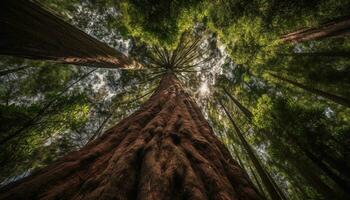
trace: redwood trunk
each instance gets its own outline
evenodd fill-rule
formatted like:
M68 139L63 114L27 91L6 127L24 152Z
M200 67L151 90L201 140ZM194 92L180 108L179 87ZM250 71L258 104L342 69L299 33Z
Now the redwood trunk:
M251 147L246 140L235 122L232 117L227 110L220 100L219 99L219 103L222 108L223 108L224 112L230 121L235 130L236 134L238 137L245 150L247 151L248 155L257 171L267 190L272 200L286 200L287 198L285 197L283 192L278 188L276 184L273 184L273 180L269 178L269 176L266 170L264 169L259 160L255 154L254 150Z
M6 75L20 71L31 67L32 66L23 66L21 67L16 68L12 69L11 69L0 71L0 77L2 76L6 76Z
M350 99L326 92L323 91L318 89L307 86L297 82L283 77L276 74L270 73L270 75L278 79L286 82L291 84L295 86L303 89L307 91L317 95L325 98L341 105L348 107L350 107Z
M295 53L297 52L289 53L279 53L276 55L283 56L300 57L315 57L319 58L326 57L345 58L350 58L350 52L344 51L327 51L323 52L301 52Z
M42 60L51 60L62 63L81 65L87 65L97 67L120 68L140 68L140 64L128 58L120 52L110 47L64 21L50 12L33 2L28 0L1 0L0 5L0 54Z
M120 200L129 199L151 200L178 199L204 200L209 199L217 200L262 199L246 175L233 159L227 149L216 137L194 101L184 90L176 77L171 74L165 74L157 90L145 104L137 111L106 132L101 137L90 143L82 149L65 156L54 164L39 171L26 178L7 186L0 191L0 199L116 199Z
M223 87L223 89L225 93L235 104L248 119L250 121L252 120L253 114L245 107L235 98L226 90L227 89Z
M320 39L327 37L344 37L350 33L350 20L349 16L347 16L342 19L323 24L318 27L312 28L307 28L296 31L282 36L281 39L284 42L292 42L296 43L301 42L313 40Z

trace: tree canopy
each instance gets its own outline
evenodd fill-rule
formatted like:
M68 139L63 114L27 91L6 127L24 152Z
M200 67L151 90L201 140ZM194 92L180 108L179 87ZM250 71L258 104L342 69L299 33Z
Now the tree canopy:
M349 37L350 23L350 0L312 0L306 1L248 0L176 0L170 1L142 0L84 0L80 1L64 0L12 1L6 0L1 3L0 26L4 27L0 32L0 185L3 186L22 178L68 154L79 149L103 136L105 131L138 109L155 91L162 77L170 71L174 73L193 97L216 134L252 181L259 193L267 199L350 199L350 41ZM50 17L33 11L27 4L51 13ZM23 22L18 25L8 20L19 20ZM24 10L13 10L13 4Z

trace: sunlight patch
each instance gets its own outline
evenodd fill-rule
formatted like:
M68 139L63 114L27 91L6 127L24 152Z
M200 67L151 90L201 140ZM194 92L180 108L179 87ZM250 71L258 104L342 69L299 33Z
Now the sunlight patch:
M208 82L206 81L204 81L201 85L199 89L199 96L204 97L209 95L210 93L209 87L208 86Z

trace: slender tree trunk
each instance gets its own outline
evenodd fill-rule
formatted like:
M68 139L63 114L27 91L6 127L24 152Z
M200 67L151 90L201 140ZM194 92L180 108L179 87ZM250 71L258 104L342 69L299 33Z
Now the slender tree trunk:
M343 177L347 179L350 180L350 173L349 169L350 167L348 164L348 160L344 159L344 157L341 157L341 158L336 155L338 153L326 145L318 146L316 143L314 146L314 151L313 149L309 149L314 155L316 157L321 160L322 160L326 163L332 168L339 172L339 174L342 174L342 178Z
M334 193L334 191L327 185L324 182L318 174L314 174L316 173L308 168L310 167L305 166L304 162L303 161L299 162L297 162L297 160L290 159L288 158L291 163L295 166L297 170L306 181L319 193L327 199L338 199L337 197L338 195Z
M284 42L295 42L293 43L303 42L307 41L320 39L328 37L344 37L349 35L350 31L350 20L349 16L346 17L340 20L336 20L323 24L318 27L312 28L307 28L296 31L282 36L281 39Z
M24 123L22 127L10 134L0 139L0 145L3 145L9 141L21 135L23 132L36 125L37 121L45 115L49 109L49 108L53 106L55 102L57 102L62 96L65 93L76 84L90 75L95 71L97 70L96 68L91 70L87 73L78 78L78 79L66 87L60 92L54 96L54 98L47 102L45 102L41 109L40 109L36 115Z
M243 136L238 127L224 105L223 105L221 101L219 99L219 103L224 110L225 113L229 119L233 126L238 137L244 148L247 152L255 167L269 194L271 198L275 200L282 199L286 199L285 197L281 195L278 188L275 188L269 177L267 173L256 156L253 150Z
M338 175L328 166L323 162L322 158L319 158L307 149L303 148L301 148L304 152L307 157L317 166L342 189L345 193L349 193L350 189L350 185L346 179L345 180L343 175Z
M0 71L0 77L3 76L7 75L8 74L14 73L25 69L30 68L30 66L23 66L21 67L20 67L12 69L4 70Z
M223 89L225 93L235 104L248 119L250 121L252 120L253 114L245 107L235 98L226 90L227 89L223 87Z
M248 174L246 169L245 168L245 167L242 160L239 155L239 153L237 149L233 143L231 143L231 146L234 153L238 161L240 166L246 174ZM257 178L255 173L251 167L252 166L248 166L253 176L253 178L254 178L259 190L261 195L263 195L266 200L266 195L262 187L258 178Z
M283 77L273 73L270 73L270 75L278 79L289 83L295 86L303 89L309 92L325 98L334 102L342 105L348 107L350 107L350 101L349 99L326 92L322 91L318 89L307 86L297 82Z
M116 50L110 47L64 21L50 12L44 9L40 5L29 0L1 0L0 5L0 54L15 56L33 59L46 60L51 60L62 63L81 65L85 65L97 67L120 68L140 68L140 64L128 58L124 55Z
M348 173L346 172L342 174L340 170L340 175L336 174L333 169L337 170L336 166L332 168L327 165L324 161L326 156L322 154L318 156L313 152L312 151L313 147L309 147L302 144L298 141L298 138L290 134L288 136L290 141L303 152L308 159L313 162L314 165L318 167L331 179L338 185L338 187L342 189L344 193L348 193L350 189L350 185L348 181L347 182L347 177Z
M249 168L255 180L255 181L257 184L260 192L266 197L266 195L261 184L259 179L258 178L256 174L250 165Z
M342 51L331 51L327 52L308 52L290 53L279 53L276 55L284 56L301 57L331 57L342 58L340 57L346 58L350 58L350 52Z
M245 173L248 174L246 169L243 163L243 161L242 161L236 148L233 144L231 144L232 150L233 150L236 157L240 166Z
M237 163L232 158L228 150L217 138L196 104L184 90L175 75L168 73L162 79L158 88L146 103L136 112L123 120L114 127L107 131L99 138L93 141L83 148L64 157L54 164L39 171L26 178L7 186L0 191L0 199L108 199L173 200L179 199L204 200L209 199L218 200L261 199L257 191Z
M288 162L289 166L286 167L285 165L286 163L284 160L282 165L281 163L274 161L276 160L271 160L272 164L277 167L281 170L284 171L287 176L290 180L291 184L292 182L292 187L294 187L297 192L298 190L298 196L305 197L300 199L305 199L303 198L308 197L307 193L305 191L306 188L302 186L306 185L301 181L300 180L299 176L296 176L294 170L290 169L290 165Z
M307 181L310 186L327 199L342 199L344 195L345 197L347 192L342 189L340 190L344 193L340 194L339 194L334 190L327 185L322 179L320 175L321 174L317 174L319 171L315 171L312 167L311 165L308 165L305 159L301 159L302 156L301 151L303 153L305 154L305 149L304 149L297 143L296 138L289 136L289 140L291 140L293 144L299 148L301 152L296 153L292 152L289 147L285 146L279 150L284 151L285 156L285 160L287 160L291 165L295 167L295 168L302 177ZM313 161L310 156L306 155L306 158L316 166L318 166L321 170L322 171L324 171L323 166L319 166L317 162L316 164L314 159ZM289 175L288 169L284 169L288 175ZM274 138L268 138L271 142ZM284 165L279 165L280 169ZM329 176L327 173L328 171L324 172L328 176ZM294 180L294 176L289 176L292 177Z
M90 138L88 142L90 142L99 137L101 133L102 132L104 127L109 120L112 116L112 114L109 114L103 121L95 132Z

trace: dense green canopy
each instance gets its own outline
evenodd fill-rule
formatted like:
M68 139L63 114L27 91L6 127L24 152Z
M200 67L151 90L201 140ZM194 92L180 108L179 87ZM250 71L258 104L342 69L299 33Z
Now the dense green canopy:
M281 191L279 195L291 199L344 199L350 196L350 44L350 38L342 32L349 32L349 27L333 32L332 25L349 21L350 0L338 0L281 1L273 0L176 0L170 1L142 0L82 0L39 0L40 4L61 18L108 45L143 64L144 68L135 70L95 68L91 66L67 65L45 61L37 61L2 55L0 62L0 183L4 185L29 174L35 169L48 165L58 158L83 146L88 142L97 138L108 128L138 108L153 92L162 74L173 66L178 65L175 72L194 97L217 134L265 196L270 197L270 192L251 159L256 156L274 186ZM310 29L315 32L330 31L330 35L297 41L282 40L290 34ZM228 110L255 155L250 155L233 125L225 114L224 109Z

